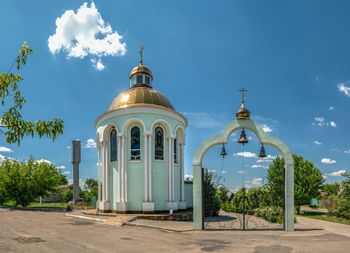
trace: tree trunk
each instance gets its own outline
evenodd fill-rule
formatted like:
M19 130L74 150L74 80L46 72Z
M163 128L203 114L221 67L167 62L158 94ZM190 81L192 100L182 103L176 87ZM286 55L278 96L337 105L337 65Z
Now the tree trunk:
M300 214L300 210L301 206L296 206L297 214L299 215Z

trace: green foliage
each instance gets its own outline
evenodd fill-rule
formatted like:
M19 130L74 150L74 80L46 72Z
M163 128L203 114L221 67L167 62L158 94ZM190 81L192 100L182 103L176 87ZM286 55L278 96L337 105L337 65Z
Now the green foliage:
M294 164L294 196L295 206L299 215L301 205L309 205L311 198L320 198L320 190L324 180L320 171L313 163L307 160L300 156L293 154ZM276 157L270 167L268 171L268 186L272 195L273 199L273 205L279 206L283 207L284 185L284 159L280 157Z
M53 165L45 162L36 162L32 156L28 161L20 161L12 159L5 159L0 165L0 203L4 203L6 201L13 201L17 205L27 206L37 198L40 196L46 196L53 192L57 192L57 188L62 182L62 175L58 169Z
M86 190L82 192L82 196L81 196L85 202L91 202L92 197L96 197L97 199L98 191L98 184L97 180L93 179L94 178L90 178L86 179L84 187L85 189Z
M216 193L216 188L214 184L214 177L212 173L208 172L208 170L204 168L203 173L203 187L204 207L204 216L207 217L213 216L217 216L220 208L219 201L217 198Z
M283 223L283 210L281 207L273 206L269 206L265 207L262 207L254 210L254 216L261 217L265 219L270 222L275 223Z
M322 199L322 204L328 211L330 215L336 215L337 213L338 208L339 204L339 199L337 195L330 195Z
M72 200L73 198L73 190L69 188L66 188L62 190L60 194L61 196L62 201L66 203Z
M220 204L220 206L225 203L229 201L230 195L231 195L229 191L226 187L220 186L221 187L217 188L216 192L216 196Z
M324 184L322 190L324 193L326 198L327 197L331 195L337 195L339 191L340 187L340 184L338 183L334 183L332 184Z
M38 120L33 122L24 120L20 112L23 106L26 101L19 88L19 82L24 80L19 73L15 74L11 72L14 65L16 64L16 69L18 70L27 63L28 56L34 52L29 47L25 41L19 51L16 59L7 73L0 73L0 100L4 110L1 117L0 128L0 132L4 134L8 143L15 143L20 144L20 142L24 136L34 136L35 133L40 137L47 136L53 140L55 140L58 135L63 133L63 120L54 118L50 121L46 121ZM9 107L6 102L11 96L12 100Z

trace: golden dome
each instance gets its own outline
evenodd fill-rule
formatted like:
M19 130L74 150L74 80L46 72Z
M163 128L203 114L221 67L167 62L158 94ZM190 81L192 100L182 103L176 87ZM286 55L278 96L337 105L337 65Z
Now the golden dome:
M145 74L150 76L153 81L153 76L151 71L147 66L143 65L139 65L135 67L134 67L131 72L130 75L130 80L134 75L139 74Z
M236 118L239 119L250 119L250 111L246 108L245 107L244 103L242 103L242 107L241 105L240 109L237 110L236 114Z
M135 85L118 95L114 100L109 108L109 111L122 108L126 108L130 106L139 104L140 105L155 105L165 107L171 109L175 111L174 107L172 105L168 99L161 93L153 89L149 86L145 85Z

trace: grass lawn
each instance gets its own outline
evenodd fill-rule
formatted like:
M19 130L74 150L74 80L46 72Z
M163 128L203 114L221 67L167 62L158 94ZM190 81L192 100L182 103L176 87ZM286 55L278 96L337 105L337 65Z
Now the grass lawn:
M59 209L66 208L68 204L66 203L42 203L42 204L35 202L33 202L27 207L32 208L55 208ZM15 206L15 203L11 201L10 201L3 204L5 206ZM85 209L85 207L79 206L75 206L74 209ZM94 208L91 206L86 206L87 210L88 209Z
M332 222L348 225L350 225L350 220L349 220L342 218L331 216L330 216L326 213L314 211L306 211L302 210L300 216L315 219Z

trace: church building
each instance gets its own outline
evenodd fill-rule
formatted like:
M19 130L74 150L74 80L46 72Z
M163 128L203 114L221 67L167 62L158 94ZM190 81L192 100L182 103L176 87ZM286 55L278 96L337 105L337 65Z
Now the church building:
M187 208L185 196L184 169L184 150L187 122L186 118L177 112L167 97L153 88L153 76L151 70L143 64L142 53L143 46L140 50L140 64L132 69L129 80L130 88L118 95L111 104L107 112L98 117L95 122L97 131L96 139L98 151L98 179L99 183L98 204L98 210L105 212L111 211L122 212L155 212L171 210L182 210Z

